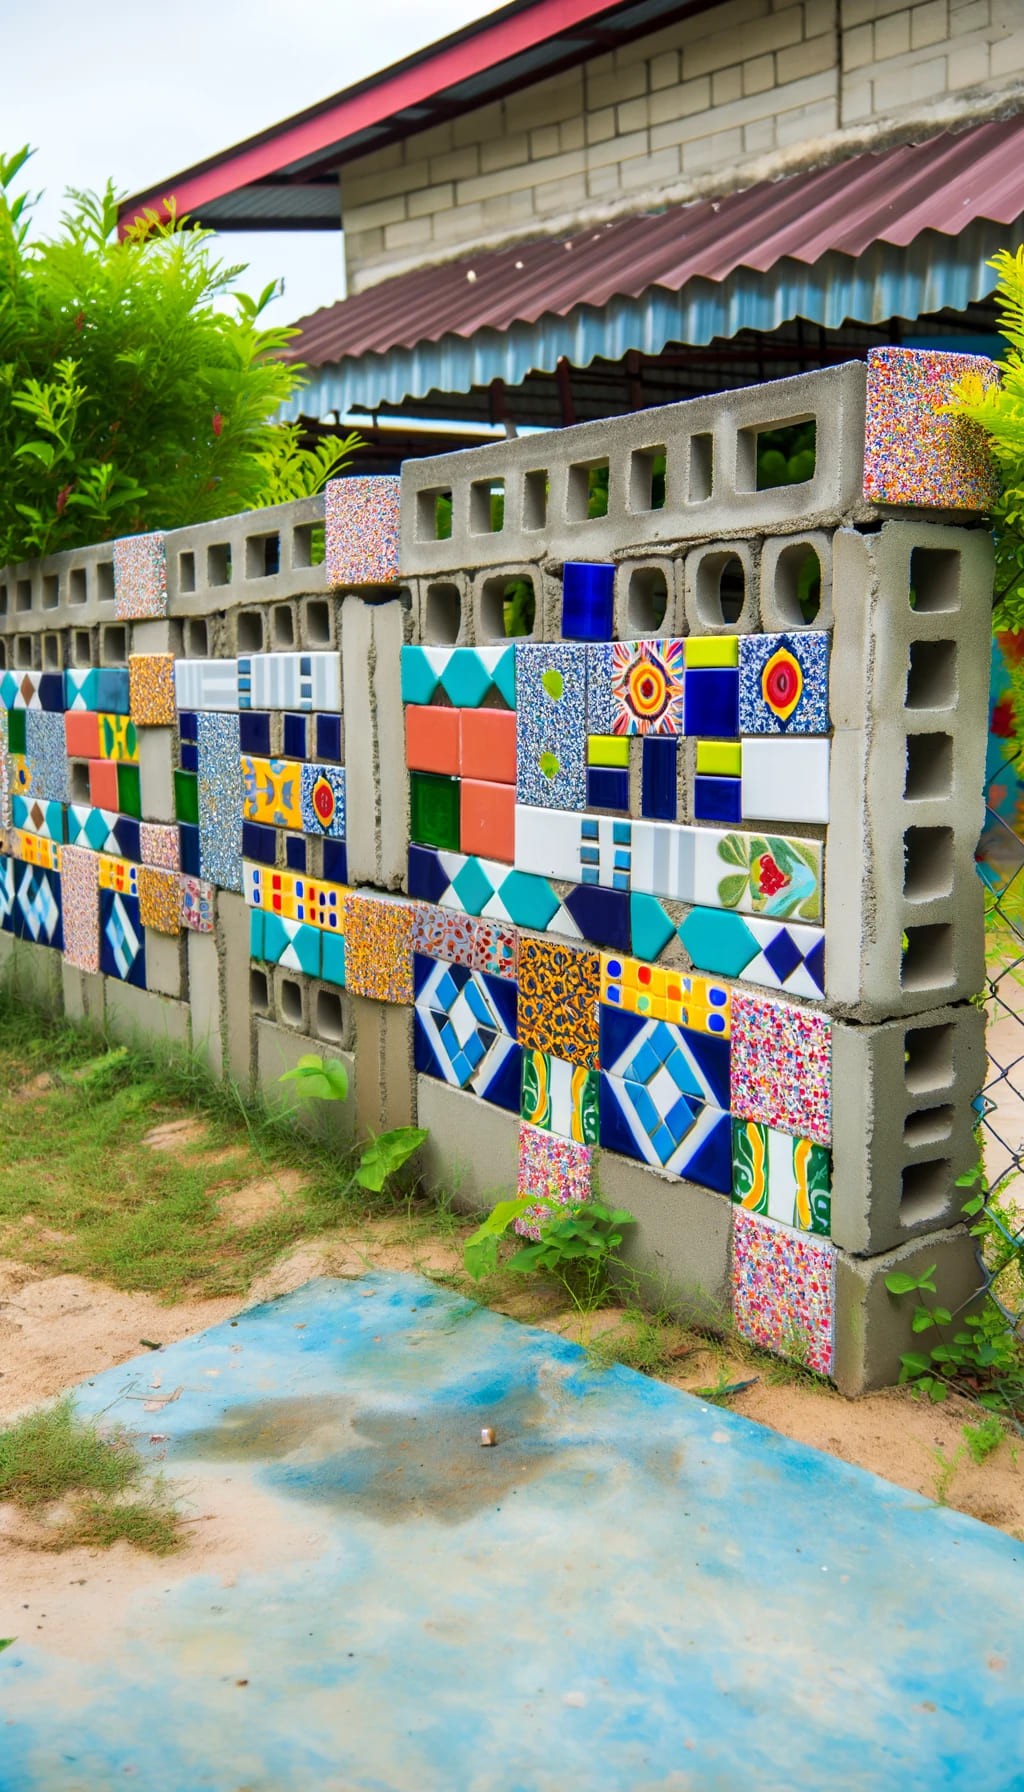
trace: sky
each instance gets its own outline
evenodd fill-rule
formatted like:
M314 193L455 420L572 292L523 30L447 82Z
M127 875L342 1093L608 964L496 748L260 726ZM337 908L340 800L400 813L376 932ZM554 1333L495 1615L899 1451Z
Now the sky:
M0 0L0 150L8 154L28 141L37 151L17 186L45 192L36 216L41 235L57 229L65 187L102 188L109 177L124 194L139 191L379 70L494 9L478 0L136 0L78 0ZM254 293L283 274L286 292L266 313L268 321L287 323L342 295L341 235L318 233L229 233L219 240L225 260L251 265L241 285Z

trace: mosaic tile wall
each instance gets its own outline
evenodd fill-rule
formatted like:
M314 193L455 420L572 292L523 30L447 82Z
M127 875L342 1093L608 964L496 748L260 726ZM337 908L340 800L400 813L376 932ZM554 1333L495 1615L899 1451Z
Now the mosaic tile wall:
M305 990L337 990L406 1017L410 1114L423 1078L474 1099L517 1130L519 1192L577 1202L612 1183L617 1162L641 1166L679 1192L680 1260L686 1260L687 1190L709 1195L732 1215L728 1271L734 1320L746 1337L831 1372L835 1331L834 1151L837 1122L865 1096L832 1085L837 1019L827 968L842 934L828 912L836 753L850 741L849 682L836 697L832 617L843 591L809 624L700 628L676 606L673 627L636 639L622 628L619 562L585 555L545 564L540 638L484 640L476 619L467 645L431 642L415 580L402 645L385 677L372 638L373 605L401 587L398 480L355 480L329 486L324 507L328 563L319 585L337 606L360 605L368 632L347 636L338 610L337 648L244 653L226 625L213 652L133 651L144 630L193 612L179 581L207 538L141 537L113 549L115 616L127 625L125 664L0 671L0 931L60 952L71 968L167 994L166 950L193 933L217 937L222 1002L248 1012L249 991L226 986L219 903L245 903L249 970L268 979L284 972L299 993L301 1026L312 1033ZM936 507L979 506L986 472L959 437L949 454L927 369L880 358L869 378L859 502L909 503L916 480ZM406 806L408 854L400 889L374 887L361 850L350 882L351 842L388 811L396 827ZM382 740L404 742L404 765L380 764ZM270 578L245 590L246 604L273 603ZM248 536L230 551L236 564L252 560Z

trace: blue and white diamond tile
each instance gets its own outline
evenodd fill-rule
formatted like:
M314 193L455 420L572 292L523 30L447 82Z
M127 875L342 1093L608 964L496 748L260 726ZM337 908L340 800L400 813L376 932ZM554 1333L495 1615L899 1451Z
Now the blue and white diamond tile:
M15 879L16 865L14 860L0 855L0 931L12 932L13 928L13 914L15 903Z
M521 1051L516 1039L516 989L513 983L461 966L414 955L415 1002L414 1015L414 1052L417 1071L474 1093L493 1104L518 1113L520 1100Z
M660 1093L660 1105L674 1098L674 1092L728 1111L730 1104L730 1039L644 1016L602 1003L599 1010L600 1032L600 1061L603 1068L624 1081L655 1087Z
M737 914L698 906L690 911L678 929L680 941L697 969L818 1001L825 995L825 931L822 927Z
M144 933L137 898L107 889L100 889L100 969L102 973L139 987L145 987L145 962Z
M664 1069L647 1084L629 1081L602 1070L599 1117L601 1148L616 1151L722 1193L732 1193L731 1115L676 1088L668 1071Z
M60 877L54 872L26 864L15 871L15 897L11 920L11 931L18 937L36 944L62 949L63 938Z

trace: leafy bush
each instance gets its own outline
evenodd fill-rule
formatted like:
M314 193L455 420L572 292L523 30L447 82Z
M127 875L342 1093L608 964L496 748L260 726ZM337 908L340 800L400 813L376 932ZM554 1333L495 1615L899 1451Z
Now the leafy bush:
M984 390L978 374L968 375L958 383L950 408L984 428L1001 477L1002 491L992 513L996 539L995 626L1003 630L1024 628L1024 249L999 251L989 264L998 273L997 296L1000 307L1000 328L1008 347L1000 366L1001 384Z
M326 440L314 450L302 448L299 427L269 421L302 382L302 368L279 358L296 331L259 323L277 288L271 283L256 300L232 289L243 270L213 259L209 232L151 212L117 238L117 196L109 183L103 195L71 190L58 236L48 240L31 236L33 198L12 189L30 151L0 158L0 565L119 535L182 526L316 492L356 449L359 437Z

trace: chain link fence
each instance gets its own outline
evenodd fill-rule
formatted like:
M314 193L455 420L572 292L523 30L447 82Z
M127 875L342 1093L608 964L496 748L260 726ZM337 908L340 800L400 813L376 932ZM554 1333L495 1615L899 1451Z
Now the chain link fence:
M991 738L985 827L979 852L979 870L986 888L986 985L982 1000L986 1015L988 1059L987 1078L979 1101L982 1183L976 1191L965 1189L965 1199L974 1192L984 1197L985 1233L979 1240L979 1258L989 1292L1016 1333L1024 1339L1024 1031L1024 842L1018 832L1024 796L1024 755L1016 740Z

